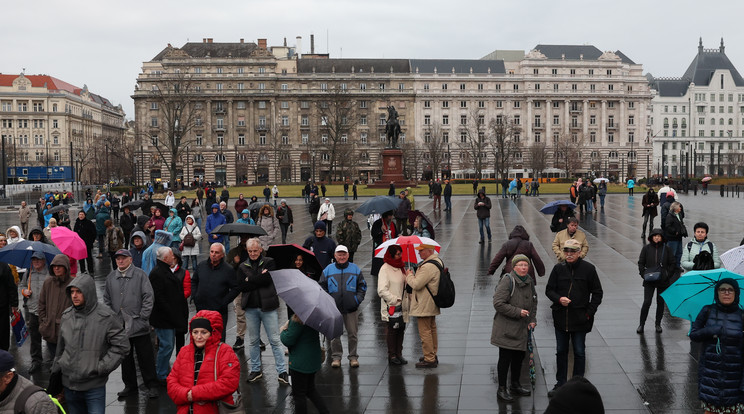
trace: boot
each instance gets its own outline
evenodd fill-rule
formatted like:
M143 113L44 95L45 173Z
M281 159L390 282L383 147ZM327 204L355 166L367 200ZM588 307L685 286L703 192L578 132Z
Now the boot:
M509 389L509 390L512 395L519 396L530 396L532 392L528 389L522 387L521 384L517 383L512 383Z
M514 400L513 398L505 386L499 386L497 394L497 398L499 401L508 402L513 402Z
M656 333L662 333L663 331L663 330L660 324L656 324L655 327Z
M636 331L637 334L642 334L644 331L644 325L642 324L640 325L639 326Z

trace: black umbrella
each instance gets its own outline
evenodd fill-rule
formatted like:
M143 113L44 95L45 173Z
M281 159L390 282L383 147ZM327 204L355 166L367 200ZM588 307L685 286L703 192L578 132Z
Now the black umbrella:
M127 207L132 211L137 209L141 207L141 205L145 202L142 200L134 200L129 202L122 205L122 209L126 207Z
M61 204L56 206L55 206L47 210L47 214L54 214L60 212L64 210L68 210L70 207L70 205L67 205Z
M397 209L402 200L398 197L388 196L375 196L358 207L356 211L364 215L369 215L375 213L380 214L392 210Z
M435 232L433 223L424 213L419 210L412 210L414 211L409 211L408 216L409 223L413 224L417 216L419 216L426 221L425 227L429 233L431 239L435 239Z
M170 208L168 207L164 204L160 202L154 202L150 205L157 207L161 212L162 216L167 218L169 213ZM148 213L150 212L145 212Z
M252 210L253 211L258 210L265 205L269 203L267 203L262 201L256 201L251 203L250 203L247 208L248 210Z
M212 234L230 235L239 235L260 236L267 235L266 231L261 227L256 225L252 225L243 223L227 223L219 226L212 231Z
M313 252L302 247L296 244L281 244L270 246L266 254L274 259L277 269L295 269L295 260L298 255L303 256L304 269L307 276L317 281L323 270L316 257Z

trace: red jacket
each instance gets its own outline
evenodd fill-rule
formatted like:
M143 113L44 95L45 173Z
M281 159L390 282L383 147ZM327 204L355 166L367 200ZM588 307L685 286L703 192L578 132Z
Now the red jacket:
M179 414L187 414L192 403L194 414L218 414L218 409L215 401L220 400L233 404L233 393L239 388L240 374L240 362L231 347L225 344L219 348L219 355L215 355L220 342L223 326L220 314L215 311L201 310L193 318L205 318L210 320L213 331L205 346L204 355L196 385L194 385L194 355L195 349L191 338L188 344L181 349L167 379L167 391L169 396L177 406ZM188 391L192 392L193 403L188 401L187 397ZM214 378L215 360L217 367L217 382Z

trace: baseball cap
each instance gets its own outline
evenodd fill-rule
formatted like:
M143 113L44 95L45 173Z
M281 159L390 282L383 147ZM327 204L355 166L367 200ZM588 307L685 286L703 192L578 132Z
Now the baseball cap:
M4 350L0 350L0 372L6 372L14 369L15 363L14 357L8 352Z
M426 244L421 244L417 246L416 245L415 250L431 249L435 249L435 247L434 245Z
M338 245L335 250L335 252L344 252L348 253L348 248L346 246L342 245Z
M43 252L38 251L34 251L34 252L31 257L33 258L40 259L44 259L46 258Z
M566 249L577 250L581 250L582 245L581 244L578 240L573 239L569 239L564 242L564 244L563 248Z
M114 255L115 258L119 256L121 256L132 257L131 252L130 254L129 250L123 249L119 249Z

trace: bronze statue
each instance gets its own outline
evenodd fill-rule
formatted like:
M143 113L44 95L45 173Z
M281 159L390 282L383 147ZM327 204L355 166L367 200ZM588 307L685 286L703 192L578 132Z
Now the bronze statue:
M387 107L388 113L386 128L386 134L389 148L398 148L398 141L399 135L401 131L400 125L398 119L398 113L396 109L392 105Z

